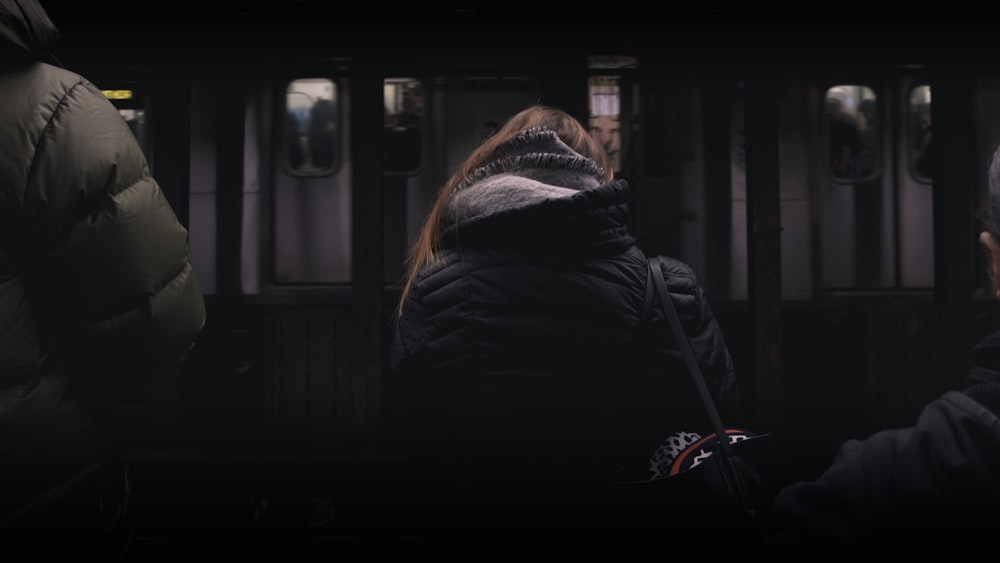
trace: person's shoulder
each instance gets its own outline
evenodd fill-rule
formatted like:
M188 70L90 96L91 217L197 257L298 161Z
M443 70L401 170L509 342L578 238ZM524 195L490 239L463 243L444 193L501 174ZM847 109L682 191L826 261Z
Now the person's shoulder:
M962 449L968 450L975 443L986 444L988 448L1000 448L1000 435L996 430L1000 425L1000 385L990 383L973 385L963 390L949 390L924 405L913 426L908 428L913 431L905 441L917 444L917 450L927 449L929 444L938 444L944 449L952 449L959 443L963 444Z
M79 73L71 69L46 62L40 61L33 66L37 74L51 80L73 85L78 84L85 83L89 84L90 81Z
M100 95L100 90L87 79L78 72L55 65L43 62L37 62L24 68L17 76L14 83L8 84L8 88L18 88L21 96L35 98L55 97L60 100L71 92L80 88L87 90L90 95Z
M979 406L987 411L995 418L1000 417L1000 383L992 382L985 382L972 385L961 392L953 391L946 393L942 399L947 400L960 406L965 410L970 410L975 411L974 414L979 414ZM970 399L976 405L969 405Z
M696 284L697 282L697 277L693 268L685 262L679 259L665 255L650 256L651 264L658 264L665 276L676 278L682 278L687 279Z

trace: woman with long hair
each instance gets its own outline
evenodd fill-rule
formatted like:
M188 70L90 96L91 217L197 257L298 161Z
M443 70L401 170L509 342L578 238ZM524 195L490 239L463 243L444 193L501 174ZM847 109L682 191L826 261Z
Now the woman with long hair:
M482 490L551 490L560 486L650 478L651 455L672 431L702 424L704 412L659 304L643 319L649 261L628 230L628 184L615 177L606 151L574 116L553 107L533 105L515 115L476 148L442 187L411 250L403 291L398 306L391 353L390 378L400 435L419 457L439 462L425 467L449 486L462 483ZM727 424L741 424L742 413L734 368L721 331L692 270L682 262L668 257L661 268L710 390Z

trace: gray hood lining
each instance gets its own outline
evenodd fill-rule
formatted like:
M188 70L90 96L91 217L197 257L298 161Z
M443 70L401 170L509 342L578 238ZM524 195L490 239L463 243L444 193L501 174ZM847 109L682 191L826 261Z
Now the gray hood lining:
M596 162L577 153L562 141L555 132L542 126L524 131L499 147L494 154L495 159L473 171L465 181L459 185L448 205L446 217L452 223L570 196L580 191L593 189L601 185L605 171Z

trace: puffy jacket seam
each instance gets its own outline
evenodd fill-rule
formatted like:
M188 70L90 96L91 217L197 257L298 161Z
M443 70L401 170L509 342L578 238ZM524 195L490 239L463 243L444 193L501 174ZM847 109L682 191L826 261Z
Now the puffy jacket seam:
M66 102L69 96L73 93L83 84L83 80L79 80L63 93L56 107L50 115L41 131L42 134L39 137L39 142L34 146L36 154L41 143L41 140L45 138L45 134L51 130L53 126L53 122L55 118L66 106ZM32 164L34 167L34 164L37 159L32 159Z
M473 285L470 280L470 274L471 266L468 260L465 260L463 248L459 247L458 258L458 264L461 268L461 272L459 280L463 287L463 291L465 295L466 303L470 305L466 313L467 317L466 326L470 328L467 332L471 342L477 342L475 331L477 316L476 309L473 305ZM482 349L477 347L477 354ZM479 357L473 355L478 362Z
M83 79L78 79L78 81L63 93L58 102L56 107L49 116L45 124L42 128L37 141L33 147L33 155L28 171L27 177L29 180L34 177L39 153L44 140L49 132L53 130L53 123L56 117L66 106L68 97L80 87L83 83ZM22 206L26 195L27 191L22 194Z

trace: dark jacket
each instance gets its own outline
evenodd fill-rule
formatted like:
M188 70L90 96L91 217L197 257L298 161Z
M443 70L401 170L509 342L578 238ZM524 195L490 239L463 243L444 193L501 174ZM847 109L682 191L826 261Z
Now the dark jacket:
M150 172L140 147L122 116L91 82L74 73L39 60L59 37L55 27L34 1L0 0L0 211L0 527L54 521L78 528L106 525L119 507L124 467L108 417L113 401L148 385L153 373L175 368L184 358L205 320L203 296L188 261L187 230L180 224Z
M912 427L883 430L864 440L847 440L831 465L817 480L792 484L780 491L774 505L770 547L781 552L803 551L824 553L843 548L855 554L858 547L891 547L895 553L908 550L916 552L929 546L948 547L950 551L984 552L983 547L995 551L994 534L1000 523L1000 362L1000 335L993 334L977 345L971 386L963 391L950 391L925 406Z
M572 151L552 132L540 128L517 137L452 198L438 262L420 272L396 327L391 354L391 382L405 413L407 437L419 447L462 458L465 477L482 469L507 479L545 475L560 480L582 474L607 476L626 465L647 479L650 456L672 429L704 429L701 406L661 308L656 306L651 327L640 322L647 276L647 258L628 231L628 187L623 179L602 185L596 163ZM667 259L662 267L684 326L727 424L740 424L742 413L732 362L717 322L692 270L679 260Z

